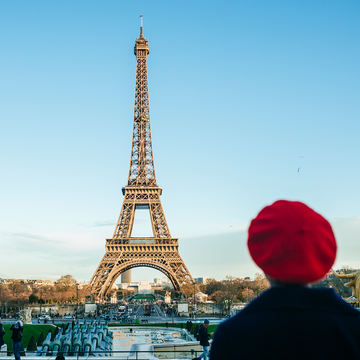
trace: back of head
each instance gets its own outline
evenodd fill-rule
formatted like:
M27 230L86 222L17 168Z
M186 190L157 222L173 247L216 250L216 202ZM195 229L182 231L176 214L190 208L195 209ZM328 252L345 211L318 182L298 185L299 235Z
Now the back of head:
M269 206L263 208L255 219L250 223L248 238L248 246L250 254L257 265L272 279L282 283L303 285L317 281L324 277L334 263L337 249L336 241L330 224L326 219L306 205L300 202L280 200Z

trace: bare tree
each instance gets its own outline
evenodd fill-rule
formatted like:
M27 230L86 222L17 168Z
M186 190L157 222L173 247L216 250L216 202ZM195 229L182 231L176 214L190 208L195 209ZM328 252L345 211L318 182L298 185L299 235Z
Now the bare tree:
M190 298L195 294L193 293L197 293L200 291L200 287L199 284L201 283L196 282L195 285L191 283L187 283L183 285L182 284L181 290L186 296L186 297Z
M24 284L19 280L16 280L11 283L8 286L9 289L15 299L26 297L26 296L30 292L26 285Z
M64 291L64 292L68 291L70 287L72 287L76 285L76 279L71 275L62 275L56 282L56 287L58 291Z
M230 313L230 308L234 300L235 300L242 285L242 281L238 278L233 277L228 275L224 281L223 282L224 286L224 290L222 291L225 295L225 297L223 301L224 305L224 308L226 313Z
M206 284L206 288L205 292L209 295L212 295L214 292L219 291L223 291L225 287L224 283L222 281L218 281L213 278L211 278L207 280Z
M242 297L246 300L244 301L249 302L253 300L256 296L253 290L246 287L243 291L242 289Z
M267 290L270 286L270 284L264 274L256 273L252 288L256 296L260 295L263 291Z

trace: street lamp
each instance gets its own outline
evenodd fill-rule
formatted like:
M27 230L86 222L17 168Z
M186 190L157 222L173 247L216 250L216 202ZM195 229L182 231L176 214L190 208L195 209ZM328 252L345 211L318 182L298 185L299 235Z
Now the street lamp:
M196 318L196 305L195 290L196 283L194 280L194 321Z
M42 309L41 311L42 301L42 286L40 289L40 317L42 314Z
M78 294L79 286L79 282L76 282L77 296L77 303L76 318L77 316L77 315L79 311L78 312L79 304L79 299Z

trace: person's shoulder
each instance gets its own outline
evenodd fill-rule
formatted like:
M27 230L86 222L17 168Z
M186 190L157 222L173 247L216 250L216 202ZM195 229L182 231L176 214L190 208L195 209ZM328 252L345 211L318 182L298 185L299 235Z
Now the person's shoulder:
M264 314L266 312L272 313L278 311L291 311L296 310L307 311L311 311L359 317L359 312L348 304L339 296L335 293L333 289L317 289L299 286L289 287L281 287L271 288L264 292L241 311L238 315L243 316L258 313Z
M220 323L216 330L216 334L218 332L232 333L235 328L237 332L242 331L242 329L245 329L244 325L248 322L252 322L252 318L251 314L243 313L243 309L242 311L226 320ZM238 327L240 322L242 326Z

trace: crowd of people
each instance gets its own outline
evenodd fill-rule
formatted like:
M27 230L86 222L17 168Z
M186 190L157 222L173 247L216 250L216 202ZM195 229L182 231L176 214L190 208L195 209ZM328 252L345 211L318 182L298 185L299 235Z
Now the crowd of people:
M251 223L248 232L248 249L253 260L263 271L270 283L270 288L265 291L238 314L220 324L215 332L211 346L209 340L212 335L208 333L208 319L200 326L198 335L203 351L198 359L210 360L237 359L299 359L334 359L351 358L360 359L360 322L359 311L345 302L331 289L312 288L311 284L323 278L333 266L337 251L337 243L330 223L322 216L301 202L280 200L264 208ZM18 320L10 328L15 360L20 360L20 352L23 327L22 321ZM0 321L0 344L3 344L4 329Z

